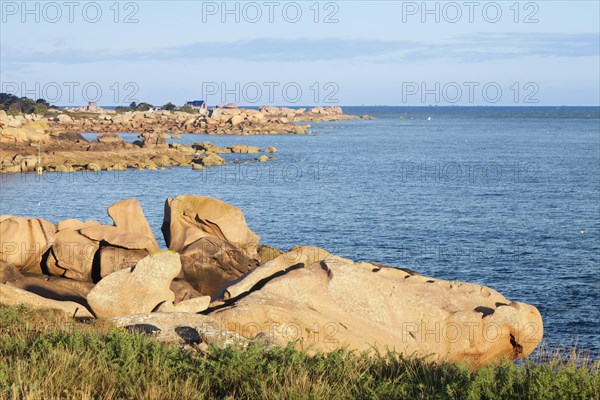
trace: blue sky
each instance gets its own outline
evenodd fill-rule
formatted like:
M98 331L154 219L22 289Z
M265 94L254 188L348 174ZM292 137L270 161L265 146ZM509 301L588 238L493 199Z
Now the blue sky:
M84 104L86 100L97 100L104 105L128 104L131 99L160 105L170 101L181 104L187 100L205 98L212 104L235 101L248 105L274 104L387 105L600 105L600 3L596 1L478 2L365 1L309 2L272 1L242 2L143 1L127 2L77 1L68 6L63 2L1 1L0 78L2 89L20 95L47 97L61 105Z

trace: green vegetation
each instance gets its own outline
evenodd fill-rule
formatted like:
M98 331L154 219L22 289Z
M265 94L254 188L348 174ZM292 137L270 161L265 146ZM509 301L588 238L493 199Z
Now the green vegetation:
M600 399L600 364L569 358L554 357L541 363L527 361L519 365L507 362L473 372L464 366L448 364L438 365L419 359L406 359L394 353L375 355L357 354L342 350L326 355L311 356L291 348L267 350L264 345L256 344L246 348L210 348L206 353L183 351L176 345L165 345L141 334L131 334L100 322L91 325L71 322L63 313L0 305L0 398L71 399L251 399L258 398L301 399L305 398L330 399Z
M35 101L29 98L25 97L20 98L14 95L6 93L0 93L0 110L4 110L10 115L14 115L23 113L26 114L45 114L49 108L57 108L52 106L44 99L39 99Z
M169 102L167 103L161 107L162 110L173 111L177 109L177 107L171 102Z

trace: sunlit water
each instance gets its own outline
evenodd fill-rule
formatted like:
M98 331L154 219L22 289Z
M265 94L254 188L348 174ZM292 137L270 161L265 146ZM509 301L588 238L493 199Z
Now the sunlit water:
M243 209L249 226L261 236L263 243L285 249L299 244L320 246L342 256L358 260L370 260L409 268L437 278L475 282L490 286L512 300L535 304L544 317L546 342L552 346L577 346L597 356L600 346L600 113L598 108L347 108L346 112L373 115L377 120L314 124L315 135L218 136L186 135L173 141L190 144L196 141L210 141L221 146L239 143L279 149L277 162L239 164L199 171L184 167L160 171L131 171L63 174L45 173L41 180L33 174L2 176L0 213L42 217L54 222L67 218L96 219L109 224L105 207L124 198L137 197L159 241L164 199L181 194L200 194L219 198ZM227 160L250 161L253 155L226 155ZM133 140L136 134L124 134L126 140Z

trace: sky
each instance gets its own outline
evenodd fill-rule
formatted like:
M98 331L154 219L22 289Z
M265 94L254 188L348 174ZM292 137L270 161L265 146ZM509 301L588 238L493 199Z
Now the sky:
M95 101L104 106L126 105L133 101L161 105L171 101L179 106L189 100L205 99L209 105L234 102L244 105L384 105L413 106L436 105L524 106L547 105L600 105L600 1L321 1L257 1L253 2L191 1L0 1L0 7L0 91L28 97L42 97L57 105L73 106Z

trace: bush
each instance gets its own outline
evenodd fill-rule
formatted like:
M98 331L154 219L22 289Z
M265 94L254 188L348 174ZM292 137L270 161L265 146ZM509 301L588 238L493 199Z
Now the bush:
M183 106L179 108L179 111L189 113L196 113L196 110L191 106L186 104L186 105Z
M172 102L168 102L168 103L162 106L161 109L163 110L172 111L176 109L176 107Z

